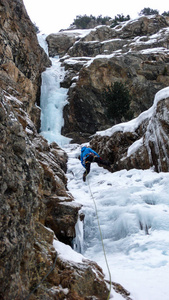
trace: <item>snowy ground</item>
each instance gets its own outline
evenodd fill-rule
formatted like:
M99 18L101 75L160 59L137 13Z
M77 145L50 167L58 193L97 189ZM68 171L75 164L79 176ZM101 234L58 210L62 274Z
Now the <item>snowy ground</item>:
M67 178L68 176L68 187L77 202L83 204L82 212L85 214L84 227L84 239L81 228L75 243L75 248L80 249L85 257L97 262L103 269L107 279L109 279L108 272L103 253L94 205L90 192L90 188L96 203L108 262L111 273L112 280L121 284L130 292L133 300L169 300L169 289L168 285L169 279L169 199L168 201L169 188L168 184L169 178L169 173L156 173L151 170L138 170L134 169L129 171L123 170L115 173L111 173L101 167L98 167L96 163L92 164L91 171L85 184L82 179L84 169L77 158L80 150L80 145L70 145L65 148L69 156ZM123 299L113 291L114 299ZM78 224L82 228L82 224Z

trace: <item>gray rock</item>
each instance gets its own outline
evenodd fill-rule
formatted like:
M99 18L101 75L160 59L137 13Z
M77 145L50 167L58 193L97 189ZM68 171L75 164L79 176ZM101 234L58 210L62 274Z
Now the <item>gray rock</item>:
M109 26L100 26L91 30L89 34L78 40L68 51L69 55L61 60L66 69L66 74L65 81L61 84L69 89L69 95L68 99L69 103L64 110L64 114L65 124L62 130L63 134L73 138L72 142L77 141L85 142L96 131L105 129L115 124L115 120L111 120L107 115L107 104L103 98L103 92L106 86L109 86L117 81L126 84L132 98L130 109L135 117L152 105L155 94L161 89L169 85L169 61L168 38L168 18L157 16L141 17L135 20L131 20L112 28ZM76 61L73 66L69 61Z
M128 170L133 168L140 169L148 169L152 166L156 172L169 172L169 142L168 138L169 124L169 98L165 98L160 100L157 104L149 117L143 119L141 123L138 122L138 125L133 132L129 132L125 130L125 133L121 130L115 131L112 135L108 136L107 135L103 136L96 135L91 141L91 146L97 151L102 154L102 156L108 159L112 162L112 171L118 171L116 170L126 169ZM132 146L136 149L132 152L128 152L130 146ZM134 146L134 143L137 143L137 147Z

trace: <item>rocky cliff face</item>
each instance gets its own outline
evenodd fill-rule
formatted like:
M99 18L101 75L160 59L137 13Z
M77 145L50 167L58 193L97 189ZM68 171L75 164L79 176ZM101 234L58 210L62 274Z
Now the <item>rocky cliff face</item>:
M69 105L66 106L64 111L65 125L63 129L63 133L74 138L74 141L85 141L87 136L92 135L95 131L105 129L114 124L107 116L107 104L103 99L102 91L105 87L117 81L119 81L126 84L132 97L131 108L135 117L152 105L155 93L169 84L169 57L168 44L169 32L168 28L169 22L167 18L158 15L158 16L141 17L135 20L125 22L113 28L109 26L99 26L92 30L84 31L83 36L76 35L76 39L75 43L70 45L69 49L65 48L65 55L62 60L67 72L63 85L69 89ZM59 39L49 36L47 40L49 44L49 49L53 50L50 45L55 45L55 50L52 55L63 54L63 48L61 53L57 47ZM72 34L69 32L60 33L61 37Z
M169 172L169 143L168 139L169 125L169 88L165 88L157 93L152 107L143 113L137 118L127 123L117 125L106 131L98 133L91 141L91 146L104 156L109 158L113 165L112 170L116 171L124 168L128 170L133 168L142 169L148 169L152 166L156 172Z
M66 299L86 299L94 294L99 299L106 299L108 292L107 288L102 272L96 264L85 260L81 263L74 264L59 257L53 246L53 242L56 238L69 245L75 236L75 226L78 216L78 211L81 206L76 203L72 203L73 199L66 189L66 179L64 171L66 168L66 154L54 143L49 146L46 140L39 136L34 125L27 114L22 108L22 102L1 90L0 115L1 126L0 169L0 175L1 185L0 196L1 213L0 218L1 230L0 253L1 259L0 282L0 293L1 299L26 299L27 296L32 296L28 299ZM53 268L51 273L37 291L32 294L33 290L51 269ZM88 284L81 278L88 278Z
M0 0L0 51L1 55L0 70L0 82L1 86L0 93L0 204L1 208L0 215L0 298L6 300L17 299L89 299L94 296L98 299L106 299L108 292L102 271L96 264L85 260L78 263L72 263L60 257L53 246L53 241L58 239L70 245L75 235L75 227L80 207L73 199L66 186L67 180L65 175L67 156L54 142L50 146L45 139L38 134L40 110L38 106L41 77L41 73L51 62L38 44L33 25L29 19L21 0L8 1Z
M45 70L45 68L51 64L49 59L39 45L35 34L34 27L26 12L22 1L10 1L0 0L0 11L1 15L0 22L0 73L0 82L1 88L12 95L17 97L23 103L25 111L29 114L32 120L39 126L39 120L40 110L34 103L39 103L41 72Z

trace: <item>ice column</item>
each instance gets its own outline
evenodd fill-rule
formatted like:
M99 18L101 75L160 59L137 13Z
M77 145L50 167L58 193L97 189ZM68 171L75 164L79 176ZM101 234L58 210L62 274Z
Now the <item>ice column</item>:
M65 137L61 135L61 129L64 125L63 112L63 108L67 102L67 89L60 87L60 84L63 79L65 75L65 71L61 64L59 60L59 56L53 57L55 58L50 58L52 63L51 67L46 69L46 71L42 73L41 97L40 101L41 105L41 133L48 141L50 143L54 141L60 146L70 143L70 139ZM44 41L45 35L43 39L40 35L38 39L41 45L47 53L46 45Z
M76 237L75 238L73 242L73 248L76 252L81 253L83 253L83 243L84 239L83 226L83 220L82 222L81 217L79 214L78 219L78 220L75 226Z

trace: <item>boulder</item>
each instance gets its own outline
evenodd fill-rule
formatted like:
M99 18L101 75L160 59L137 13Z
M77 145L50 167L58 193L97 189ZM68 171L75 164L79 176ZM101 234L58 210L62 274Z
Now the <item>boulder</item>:
M47 207L47 215L45 219L45 225L53 230L60 241L71 246L72 246L72 242L76 235L75 228L78 218L78 211L79 211L81 207L82 206L76 203L72 203L73 198L72 198L67 195L64 197L57 196L53 197L48 197L48 199L46 203Z
M47 36L46 40L48 44L48 49L50 58L58 55L62 57L63 56L67 53L68 49L73 46L73 45L79 37L79 33L75 31L62 31L55 34L53 33Z

